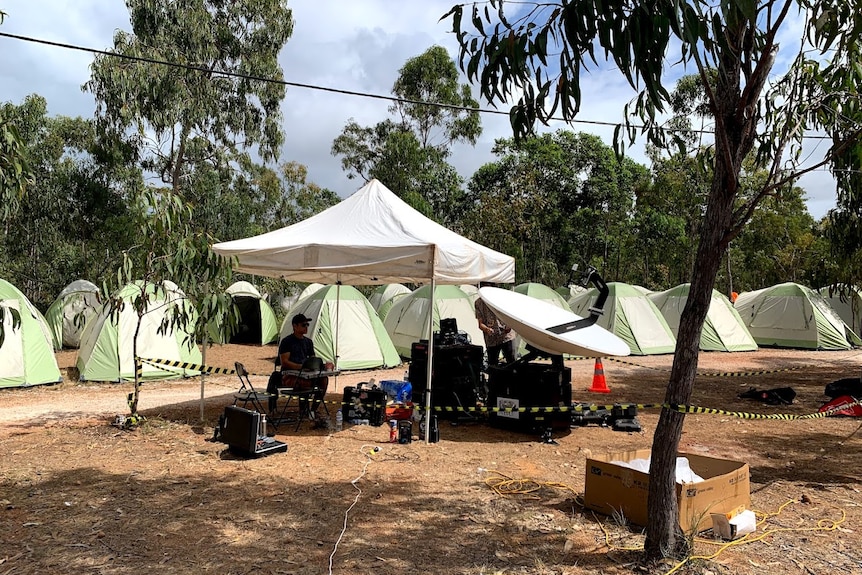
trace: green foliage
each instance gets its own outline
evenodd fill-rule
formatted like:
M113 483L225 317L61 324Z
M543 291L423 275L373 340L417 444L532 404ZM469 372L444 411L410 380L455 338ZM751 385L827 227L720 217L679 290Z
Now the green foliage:
M71 281L83 277L100 277L131 241L125 198L127 191L141 183L139 171L126 167L129 156L121 143L98 137L91 121L73 118L47 116L47 104L43 98L31 94L18 106L8 103L0 105L0 114L13 120L20 130L33 181L14 214L6 214L2 219L5 232L0 238L0 274L19 288L38 307L45 310L62 288Z
M283 0L244 0L229 2L222 0L127 0L133 32L117 31L114 40L114 52L132 57L163 61L188 66L192 69L130 60L108 56L97 56L92 66L92 76L83 87L96 97L98 117L111 130L129 135L140 146L148 151L143 160L144 167L178 190L189 171L210 155L236 151L238 146L249 147L256 146L264 159L276 157L283 138L280 126L280 105L285 93L284 84L224 75L228 73L279 80L284 76L276 57L294 30L292 14ZM196 160L193 166L186 165L189 160Z
M392 90L393 94L402 100L395 103L389 110L400 117L402 125L416 135L422 147L448 148L454 142L463 141L474 144L481 133L479 113L468 109L478 108L478 104L472 97L468 85L459 85L457 68L445 49L440 46L433 46L421 55L408 59L400 71ZM418 102L429 102L451 106L427 105Z
M22 140L14 124L8 121L4 116L0 115L0 217L7 218L15 214L24 195L26 186L33 181L25 155Z
M0 112L0 218L6 219L14 215L24 194L27 185L32 184L33 180L26 158L23 141L16 127L4 113ZM0 25L4 21L6 13L0 10ZM0 329L0 336L2 336L2 329Z
M734 291L741 292L790 281L808 284L813 270L817 269L821 246L813 219L809 214L804 203L804 194L800 188L788 186L782 193L766 199L760 203L746 228L732 243L730 251L734 269ZM814 288L824 285L811 283Z
M391 107L390 112L399 116L397 121L389 119L370 127L363 127L351 119L332 144L332 155L341 156L342 166L349 178L378 179L418 211L456 229L464 208L461 178L448 162L452 144L459 141L474 143L481 133L479 113L470 109L478 108L478 103L471 97L468 85L458 85L458 69L443 47L433 46L424 53L408 60L402 68L392 90L393 94L402 99ZM433 102L452 107L429 106L420 102Z
M519 281L535 281L552 285L563 285L573 263L590 264L616 278L628 271L623 269L633 245L629 234L635 192L649 177L647 169L628 159L620 159L597 136L562 131L519 140L498 140L494 150L499 160L482 167L469 182L468 195L472 208L464 217L464 227L471 236L485 244L516 257L516 275Z

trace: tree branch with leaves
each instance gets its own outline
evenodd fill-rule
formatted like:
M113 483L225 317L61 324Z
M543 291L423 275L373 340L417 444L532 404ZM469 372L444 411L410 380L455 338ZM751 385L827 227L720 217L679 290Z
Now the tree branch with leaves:
M798 154L789 153L790 161L780 170L770 170L761 190L752 194L748 208L735 212L740 198L740 174L750 153L756 150L756 170L785 159L783 149L801 149L802 136L810 130L821 129L836 136L827 155L834 169L844 160L852 165L862 123L858 78L862 78L855 47L862 38L862 3L858 0L731 0L719 3L702 0L659 0L647 3L630 0L579 0L529 4L491 0L481 4L454 6L442 19L450 19L460 45L460 65L489 101L511 103L510 117L516 137L528 135L537 121L547 122L559 111L567 122L576 118L582 99L580 75L599 69L605 61L625 77L636 96L624 109L624 120L614 135L618 151L641 135L663 149L671 141L684 149L685 141L664 130L662 115L672 100L665 84L667 67L674 64L696 72L704 86L707 106L715 124L713 144L696 152L711 162L712 174L691 281L691 288L681 319L676 351L665 398L667 404L688 404L696 375L699 341L722 255L766 190L782 181L787 182L805 170ZM687 554L688 541L678 526L674 471L685 415L671 410L663 410L654 436L650 475L646 553L649 558ZM814 57L796 58L774 87L766 84L775 67L779 33L786 28L790 14L806 13L805 29ZM838 179L842 190L858 206L862 205L857 189ZM844 81L842 101L822 97ZM509 22L506 12L515 12L517 18ZM797 97L782 98L796 89Z

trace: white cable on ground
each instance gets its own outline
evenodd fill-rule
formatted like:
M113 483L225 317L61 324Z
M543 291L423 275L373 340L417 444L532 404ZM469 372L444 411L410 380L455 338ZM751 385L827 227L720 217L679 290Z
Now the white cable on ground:
M351 505L345 510L344 517L343 527L335 543L334 548L329 558L329 574L332 575L333 563L334 556L337 551L338 546L346 531L349 513L357 503L361 495L362 491L356 484L364 475L369 464L374 460L370 456L377 453L381 450L379 446L364 445L359 448L366 455L366 460L360 473L356 478L351 481L351 485L358 491Z

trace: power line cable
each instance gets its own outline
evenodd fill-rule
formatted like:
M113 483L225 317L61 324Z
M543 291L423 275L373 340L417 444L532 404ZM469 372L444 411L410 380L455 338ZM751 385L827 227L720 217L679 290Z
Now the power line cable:
M431 106L452 110L509 116L509 112L490 108L475 108L442 103L407 99L398 97L290 81L227 71L214 70L201 66L173 62L140 56L129 55L77 45L4 32L0 32L1 37L71 50L119 58L137 62L167 66L240 79L271 83L292 87L388 101L407 104ZM605 121L573 118L569 120L552 115L548 120L577 124L582 124L617 128L621 123ZM714 131L689 128L660 128L664 131L703 134L714 134ZM828 139L828 136L806 135L802 138L819 140ZM645 129L644 125L629 125L635 129Z

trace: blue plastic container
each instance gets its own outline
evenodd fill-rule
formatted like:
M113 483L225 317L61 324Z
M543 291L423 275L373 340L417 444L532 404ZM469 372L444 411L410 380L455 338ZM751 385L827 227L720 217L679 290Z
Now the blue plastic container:
M406 381L384 380L379 383L381 389L394 401L400 403L406 403L412 400L412 387L411 383Z

